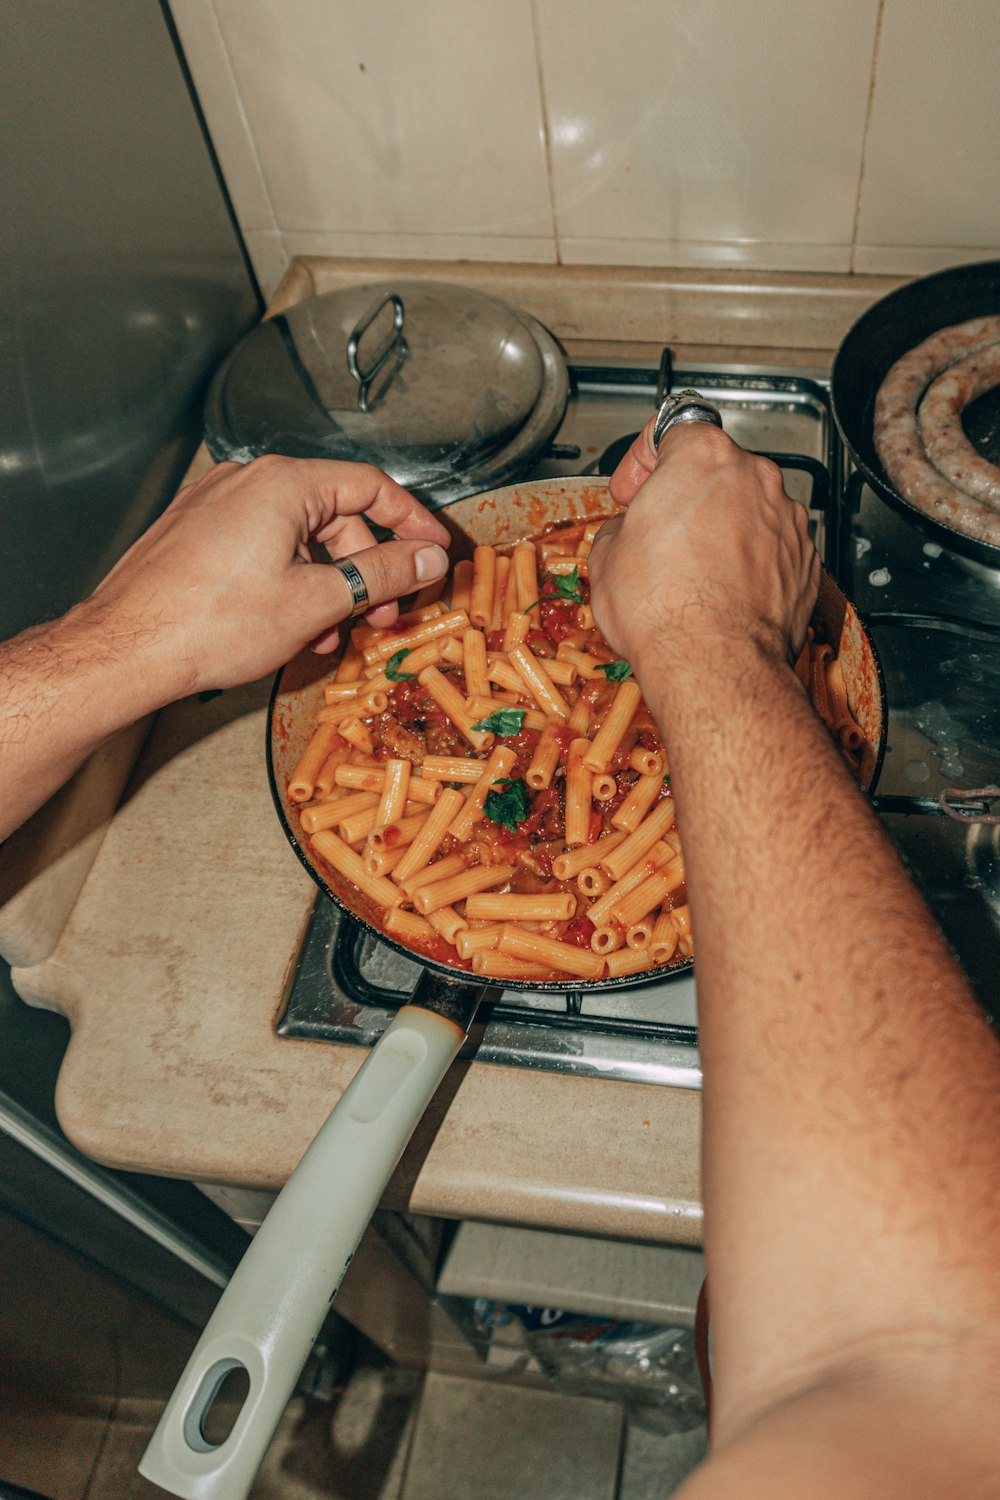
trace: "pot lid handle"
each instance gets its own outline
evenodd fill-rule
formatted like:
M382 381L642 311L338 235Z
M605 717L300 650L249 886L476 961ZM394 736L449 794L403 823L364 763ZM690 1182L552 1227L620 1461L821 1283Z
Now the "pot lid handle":
M407 351L403 333L405 310L402 298L395 292L386 292L373 301L351 331L346 346L346 359L349 372L359 386L358 403L362 411L367 410L367 398L372 382L386 363L395 349L399 348L396 364L397 371ZM359 357L359 348L362 337L384 308L391 304L393 311L392 327L374 353L373 363L366 369L362 368Z

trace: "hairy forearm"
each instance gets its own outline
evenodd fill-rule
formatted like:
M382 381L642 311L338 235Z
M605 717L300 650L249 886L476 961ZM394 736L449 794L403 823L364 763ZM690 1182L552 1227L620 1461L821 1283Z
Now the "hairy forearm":
M701 647L696 669L653 649L635 667L665 735L685 848L697 955L700 1032L704 1065L706 1242L718 1372L719 1427L740 1422L804 1377L919 1330L933 1339L935 1319L946 1339L987 1312L1000 1321L994 1249L1000 1229L1000 1064L996 1045L923 904L789 671L752 645L720 644ZM935 1284L930 1311L925 1288Z
M54 793L96 747L118 730L183 692L183 664L172 663L158 652L153 631L89 600L53 623L35 628L0 646L0 842Z

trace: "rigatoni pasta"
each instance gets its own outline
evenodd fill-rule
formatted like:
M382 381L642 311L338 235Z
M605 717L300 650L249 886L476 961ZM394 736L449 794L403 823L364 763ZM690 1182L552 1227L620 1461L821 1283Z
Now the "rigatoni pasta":
M626 948L627 929L610 910L600 911L600 930L588 913L599 898L627 901L626 916L645 903L645 884L676 854L662 839L674 819L669 781L657 773L665 753L626 663L618 662L588 618L587 556L596 526L592 523L552 529L543 538L506 549L478 546L471 563L457 563L449 584L387 631L357 625L341 666L331 673L313 758L342 746L328 774L326 797L303 807L299 819L314 851L380 905L384 931L421 952L495 979L601 979L608 957ZM624 881L603 865L637 833L642 836L625 868L639 867ZM651 937L656 919L668 916L673 896L649 917L643 962L652 967Z
M826 725L846 762L856 772L859 768L861 751L864 745L864 734L851 714L841 665L831 645L817 639L814 629L810 626L805 644L795 665L796 674L810 697L816 712Z
M688 961L693 951L684 864L665 750L628 663L617 659L597 630L590 611L586 561L599 522L562 526L506 549L477 546L472 560L457 562L446 585L386 631L359 625L330 676L316 731L291 781L301 827L314 855L359 888L387 933L419 953L489 979L574 983L632 976ZM858 743L838 662L830 648L810 638L796 669L847 755Z

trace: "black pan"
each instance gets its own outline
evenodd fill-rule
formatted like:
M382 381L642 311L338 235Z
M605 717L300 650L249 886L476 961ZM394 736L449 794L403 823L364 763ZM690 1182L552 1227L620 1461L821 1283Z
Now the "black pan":
M303 865L324 893L388 945L454 984L470 980L472 975L409 946L384 932L378 910L345 879L322 861L299 832L298 809L286 794L289 780L311 734L317 709L323 705L323 681L331 669L330 661L305 651L278 674L271 699L268 744L268 767L274 801L287 837ZM458 534L452 552L461 557L463 547L483 543L505 546L557 522L608 516L613 510L606 481L581 478L524 483L455 502L438 513ZM873 647L853 608L825 572L815 613L826 638L835 644L843 667L850 703L866 738L858 780L863 790L872 791L879 771L885 734L884 689ZM685 960L651 972L588 981L556 976L549 980L504 980L498 989L603 991L688 973L693 964Z
M655 981L690 970L690 962L611 980L485 981L392 940L382 931L378 913L345 878L325 866L298 834L297 810L286 795L289 778L311 734L330 662L305 651L279 674L272 697L268 728L268 767L279 817L296 853L325 895L423 967L416 989L367 1057L271 1209L215 1310L161 1419L139 1470L149 1479L191 1500L241 1500L248 1490L336 1289L410 1136L466 1036L479 1004L509 988L595 990ZM552 522L607 516L613 509L606 483L583 478L519 485L452 503L442 514L456 532L456 556L480 541L502 546L539 533ZM856 612L825 573L815 616L840 656L852 712L865 734L859 780L870 791L878 775L885 738L884 689L876 656ZM246 1370L250 1391L226 1441L212 1449L200 1435L220 1381L237 1366Z
M272 696L268 756L272 793L284 830L303 865L324 892L379 939L411 959L416 957L448 985L483 984L469 973L410 947L386 933L381 925L378 911L344 878L324 864L298 832L298 810L286 795L289 778L310 734L317 709L322 703L322 680L330 671L330 662L307 652L300 655L279 674ZM538 533L552 522L608 515L613 508L605 480L580 479L544 481L512 486L449 504L437 514L458 534L451 552L460 557L464 548L486 541L501 546ZM509 979L493 986L498 997L502 989L541 990L604 990L676 976L692 969L688 959L649 973L592 981L554 976L550 981Z
M846 335L833 364L831 396L835 420L852 459L876 493L940 545L993 568L1000 568L1000 547L972 538L924 514L901 496L888 479L875 448L873 433L874 404L879 387L895 361L938 330L973 318L1000 313L1000 260L952 268L910 283L894 291L867 310ZM987 459L1000 464L1000 390L991 391L973 403L962 418L968 435Z

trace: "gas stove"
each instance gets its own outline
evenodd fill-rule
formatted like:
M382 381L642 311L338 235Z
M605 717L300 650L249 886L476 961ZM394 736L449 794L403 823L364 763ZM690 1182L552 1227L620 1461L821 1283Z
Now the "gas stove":
M889 741L875 800L883 824L925 895L993 1023L1000 1022L1000 831L989 793L1000 785L1000 574L942 548L890 508L854 473L848 477L841 506L839 578L864 618L877 645L885 674L890 711ZM953 809L951 817L942 813L941 794Z
M987 1007L1000 1005L1000 828L966 819L990 813L989 797L968 795L1000 779L1000 577L940 550L848 473L831 413L827 372L713 364L675 368L666 349L657 367L621 359L580 359L570 365L570 396L565 418L546 455L525 480L611 472L628 443L672 387L695 386L720 407L726 431L744 447L773 457L782 466L787 491L809 510L811 532L827 566L864 616L883 660L890 710L888 745L875 805ZM568 991L562 996L508 991L484 1010L465 1051L480 1062L691 1088L700 1087L695 977L688 974L602 993ZM279 1033L371 1047L413 989L419 969L320 897L314 908L288 987ZM952 817L943 813L939 798L945 788L956 788Z

